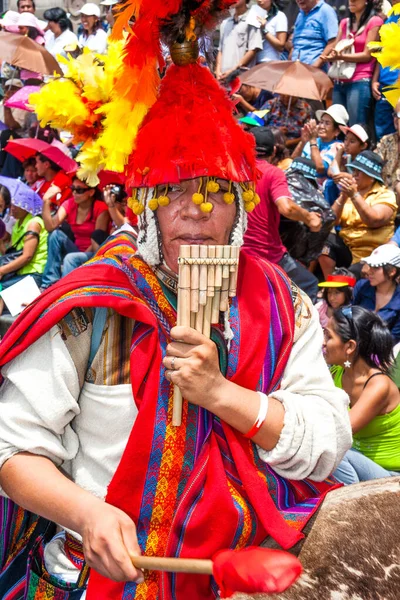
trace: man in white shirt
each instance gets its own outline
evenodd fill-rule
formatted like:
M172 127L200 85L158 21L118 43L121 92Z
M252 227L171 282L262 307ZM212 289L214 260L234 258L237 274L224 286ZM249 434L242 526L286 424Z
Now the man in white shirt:
M260 29L247 23L248 9L248 5L245 0L238 0L235 6L233 15L224 20L221 25L220 32L220 41L216 64L215 72L217 79L222 80L226 79L231 73L240 68L253 66L257 52L263 48L262 36Z

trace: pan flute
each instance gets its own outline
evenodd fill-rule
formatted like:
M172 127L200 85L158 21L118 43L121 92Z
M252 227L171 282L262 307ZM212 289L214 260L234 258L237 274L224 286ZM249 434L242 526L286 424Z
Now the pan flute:
M191 327L209 338L211 333L211 324L219 324L220 312L229 311L229 298L236 296L237 278L240 248L235 246L181 245L178 261L179 268L177 310L177 325ZM182 415L182 396L179 388L175 385L174 394L172 422L175 427L181 425Z

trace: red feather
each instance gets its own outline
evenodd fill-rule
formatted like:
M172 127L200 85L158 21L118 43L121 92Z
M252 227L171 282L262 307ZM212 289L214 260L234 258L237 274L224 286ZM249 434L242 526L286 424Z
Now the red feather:
M208 69L196 63L185 67L171 66L161 84L160 96L147 115L137 137L137 147L127 167L128 184L134 187L159 185L202 176L211 176L238 182L252 181L256 180L256 171L254 149L254 138L245 132L232 116L233 105Z

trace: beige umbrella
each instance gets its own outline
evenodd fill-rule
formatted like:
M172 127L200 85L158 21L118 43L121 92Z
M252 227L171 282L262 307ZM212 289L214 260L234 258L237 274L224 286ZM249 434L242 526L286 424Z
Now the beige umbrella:
M15 67L22 68L34 72L51 75L55 72L62 76L62 71L56 59L42 46L26 36L7 32L0 32L0 56L2 60Z
M321 101L325 99L328 93L333 87L332 81L322 70L300 62L301 61L272 61L259 64L239 76L242 83L253 86L279 94Z

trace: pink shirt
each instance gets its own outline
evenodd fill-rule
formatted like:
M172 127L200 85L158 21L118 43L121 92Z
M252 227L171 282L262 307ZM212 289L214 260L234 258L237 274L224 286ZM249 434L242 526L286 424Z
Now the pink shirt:
M87 250L91 243L91 236L95 228L96 221L100 214L108 210L107 206L104 201L95 200L91 210L88 215L84 223L80 224L76 224L78 206L72 197L70 199L64 202L62 206L66 210L67 216L67 221L71 228L75 236L75 243L79 249L79 250L83 252Z
M263 174L257 185L257 193L259 194L261 202L248 217L248 227L244 239L244 248L250 255L262 257L274 263L278 263L287 251L281 240L279 233L280 214L276 205L277 200L284 197L291 197L286 178L283 171L265 161L257 161L257 167Z
M373 27L380 27L384 24L382 18L378 16L372 16L369 20L360 34L355 36L354 47L355 53L360 53L364 51L368 34ZM375 66L376 59L371 57L370 61L366 63L357 63L357 65L351 81L355 81L367 78L371 80ZM341 39L346 39L346 34L349 28L348 20L347 18L340 22Z

